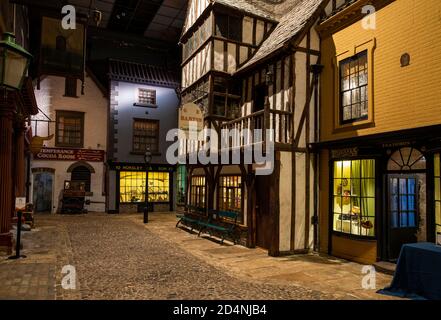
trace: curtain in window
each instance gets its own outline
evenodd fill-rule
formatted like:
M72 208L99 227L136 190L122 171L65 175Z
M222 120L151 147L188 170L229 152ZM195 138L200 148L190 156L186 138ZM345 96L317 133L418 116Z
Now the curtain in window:
M375 236L375 160L354 160L350 161L336 161L334 164L334 188L333 192L334 202L333 208L334 220L334 231L362 236Z

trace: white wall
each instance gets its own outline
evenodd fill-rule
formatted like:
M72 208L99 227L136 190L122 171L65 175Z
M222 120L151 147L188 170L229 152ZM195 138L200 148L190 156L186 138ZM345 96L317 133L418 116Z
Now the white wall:
M64 97L65 89L65 81L63 77L51 76L46 76L41 81L40 86L40 90L35 89L35 94L39 108L54 122L56 119L56 110L62 110L84 112L84 149L106 150L107 136L108 100L92 79L87 75L85 79L85 95L81 95L81 81L78 80L77 89L78 98ZM76 161L56 161L38 160L32 159L31 168L51 168L55 170L53 186L52 212L58 212L60 203L59 201L65 180L71 180L71 174L66 170ZM104 162L88 162L88 164L94 168L95 173L91 173L91 191L94 195L88 198L93 202L86 208L90 211L105 211ZM48 136L48 127L47 123L38 123L37 130L35 130L35 122L33 122L32 130L34 135L44 137ZM50 140L44 142L44 146L49 147L55 147L55 137ZM49 124L49 134L55 134L55 123ZM41 112L32 119L46 119ZM33 199L33 186L31 186L31 199ZM33 175L30 182L33 183Z

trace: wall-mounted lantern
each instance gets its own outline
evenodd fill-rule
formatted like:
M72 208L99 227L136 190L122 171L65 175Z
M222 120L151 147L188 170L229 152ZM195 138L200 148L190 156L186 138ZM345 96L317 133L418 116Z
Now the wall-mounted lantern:
M5 32L3 38L0 42L0 87L15 90L20 90L27 72L32 55L19 45L15 43L15 36L13 33Z

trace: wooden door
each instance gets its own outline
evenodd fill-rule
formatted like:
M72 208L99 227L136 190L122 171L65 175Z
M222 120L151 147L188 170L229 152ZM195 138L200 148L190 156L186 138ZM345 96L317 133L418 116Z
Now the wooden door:
M388 222L389 236L388 251L390 260L396 260L399 256L402 245L408 243L415 243L418 241L417 236L419 225L419 185L417 175L402 174L398 175L388 175Z
M256 224L256 244L257 246L265 249L269 249L271 244L272 229L271 220L270 206L269 205L270 201L269 196L270 176L256 176L255 186L256 198L255 196Z
M53 178L51 173L45 172L44 172L34 174L33 193L33 201L34 207L36 212L52 212L52 194Z

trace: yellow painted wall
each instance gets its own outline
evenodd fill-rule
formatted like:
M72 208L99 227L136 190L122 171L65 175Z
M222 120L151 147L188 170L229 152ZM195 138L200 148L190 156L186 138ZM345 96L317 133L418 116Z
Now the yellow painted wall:
M364 30L360 21L322 40L322 61L325 66L322 74L321 135L321 141L326 141L411 128L422 127L441 123L441 0L397 0L376 12L376 30ZM343 130L335 131L334 124L335 99L333 61L335 56L373 39L377 40L373 58L374 106L374 125L367 127L355 127ZM410 54L411 58L410 66L402 68L400 62L400 57L405 53Z
M374 240L357 240L351 239L341 236L335 236L335 234L332 238L332 250L331 254L335 256L365 264L374 264L377 260L377 242Z

